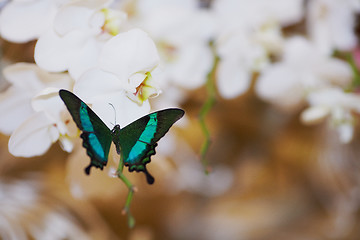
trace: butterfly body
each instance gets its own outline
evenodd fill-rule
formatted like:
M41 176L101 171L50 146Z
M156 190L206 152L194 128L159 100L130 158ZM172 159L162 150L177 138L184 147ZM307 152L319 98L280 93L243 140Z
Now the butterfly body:
M167 109L148 114L122 128L117 123L111 131L104 123L82 100L72 93L66 90L60 90L59 94L69 111L78 127L83 132L80 136L83 140L83 145L87 150L87 154L91 159L90 165L84 169L88 175L92 166L102 169L107 163L111 142L115 144L117 152L123 159L124 165L128 167L130 172L135 171L139 172L141 171L145 173L148 183L151 184L154 182L154 178L150 175L146 168L146 164L151 161L151 156L156 154L155 148L158 142L168 131L172 125L184 115L184 111L180 109L174 108Z

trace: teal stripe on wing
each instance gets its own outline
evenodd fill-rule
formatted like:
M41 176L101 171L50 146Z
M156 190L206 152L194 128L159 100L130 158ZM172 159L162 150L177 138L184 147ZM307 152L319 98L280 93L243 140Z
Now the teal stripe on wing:
M88 136L88 140L90 145L93 150L93 151L97 158L101 159L101 160L105 161L107 160L107 156L105 156L105 153L103 148L99 140L95 134L94 133L90 133Z
M87 109L88 108L86 104L82 102L81 101L80 112L80 119L83 130L84 131L89 132L93 132L94 130L93 125L90 119Z
M137 141L136 143L131 150L128 157L127 161L131 164L137 164L138 160L139 160L139 156L143 155L143 152L147 149L147 145L149 144L143 142Z
M144 130L141 135L140 134L139 140L145 142L149 144L152 142L152 138L153 139L157 129L157 123L158 123L156 115L157 115L156 113L154 114L150 114L149 116L150 118Z
M152 139L153 139L156 132L157 124L157 120L156 115L158 114L152 114L148 116L150 117L150 118L144 130L140 136L139 139L132 148L128 156L128 162L131 164L137 164L138 159L139 161L139 156L142 156L149 149L148 145L151 145Z

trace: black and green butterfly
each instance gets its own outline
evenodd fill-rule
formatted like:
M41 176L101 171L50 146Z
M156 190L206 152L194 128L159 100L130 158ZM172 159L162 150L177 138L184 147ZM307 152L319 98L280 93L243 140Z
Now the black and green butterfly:
M87 150L87 154L91 159L90 165L84 169L88 175L92 166L102 169L107 163L111 142L114 142L118 154L122 154L124 165L128 167L129 171L141 171L145 173L147 181L150 185L154 182L154 178L148 172L146 166L151 160L151 156L156 154L155 149L158 142L168 131L172 125L184 115L184 110L176 108L171 108L151 113L138 119L121 129L117 123L111 131L105 124L82 100L72 93L66 90L60 90L59 94L73 118L77 126L83 132L80 136L83 140L83 145Z

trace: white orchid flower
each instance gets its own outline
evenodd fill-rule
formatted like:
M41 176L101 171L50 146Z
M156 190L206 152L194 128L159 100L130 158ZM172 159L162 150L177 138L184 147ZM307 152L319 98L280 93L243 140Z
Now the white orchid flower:
M342 89L338 88L326 88L310 93L307 99L310 105L310 107L303 111L301 115L301 120L306 124L315 124L325 120L328 116L331 124L338 130L340 141L344 143L348 143L352 140L354 132L354 117L352 113L360 113L360 95L352 93L345 93Z
M96 65L96 61L100 50L103 44L112 36L117 34L116 29L119 30L121 24L126 18L126 14L121 12L113 13L116 12L105 8L112 2L109 0L102 0L86 1L75 1L63 6L58 12L54 19L53 26L41 35L35 47L35 62L42 68L51 72L56 72L69 71L70 75L76 80L87 70Z
M43 90L40 94L34 97L32 101L32 106L35 112L16 129L12 134L9 140L9 152L15 156L22 157L30 157L42 155L48 150L53 143L59 140L62 148L67 152L71 152L73 148L72 138L73 140L79 133L74 123L71 118L70 114L66 111L65 107L58 94L59 88L48 88Z
M310 91L332 85L344 87L351 83L352 73L350 66L346 62L325 55L309 41L301 37L294 37L287 40L284 47L283 61L275 63L263 70L257 81L256 87L256 91L259 97L283 109L290 110L295 109L301 105L304 101L306 94Z
M215 42L218 56L221 58L217 70L217 85L220 95L225 98L234 98L245 92L249 87L254 72L261 72L265 67L269 65L269 58L270 54L276 55L282 52L282 48L284 39L282 35L281 27L291 24L300 20L303 14L302 1L286 1L282 0L270 1L244 1L225 0L214 2L214 10L216 15L218 32L217 37Z
M18 0L14 0L6 4L2 10L0 14L0 33L3 38L9 41L18 43L22 43L30 41L36 39L50 27L55 16L59 8L62 4L66 4L69 0L60 1L56 0L34 0L26 1Z
M304 12L303 6L304 4L304 0L295 0L291 1L285 0L275 0L271 1L257 0L219 0L214 2L212 7L216 13L219 21L228 23L222 27L230 27L232 28L237 25L246 23L251 26L257 26L262 25L269 20L279 22L283 26L291 25L298 22L302 19Z
M216 43L217 53L220 58L220 61L217 70L217 87L221 96L225 98L233 98L247 91L250 85L253 72L262 70L268 63L268 55L263 46L251 40L249 34L238 30L238 31L225 39L219 39Z
M157 96L160 91L151 77L151 72L156 68L159 63L159 57L154 43L144 31L137 29L133 29L129 31L121 33L114 37L105 43L99 55L97 67L85 72L79 80L75 83L74 92L80 96L85 101L92 104L95 111L99 110L101 116L101 112L107 111L103 119L110 127L114 122L114 112L109 103L113 104L116 109L117 120L120 123L129 123L129 119L136 120L132 117L138 117L147 113L150 109L148 98L153 96Z
M0 120L0 131L5 134L9 135L25 121L28 117L34 113L34 110L31 105L31 99L40 92L47 87L68 88L72 85L72 80L68 74L60 73L49 73L44 71L34 64L26 63L18 63L6 67L3 72L5 78L11 84L9 88L0 94L0 110L2 113Z
M136 14L129 20L146 31L156 43L162 60L161 65L162 74L160 75L161 81L175 83L175 85L188 89L193 89L199 87L205 83L207 74L211 69L213 62L213 56L209 47L209 43L214 33L214 17L208 9L200 9L196 0L156 0L150 1L144 0L136 1Z
M311 39L321 51L327 54L331 54L335 49L345 51L349 51L355 47L357 43L357 38L354 29L355 28L356 16L360 10L360 2L356 0L312 0L308 2L307 21L307 28Z

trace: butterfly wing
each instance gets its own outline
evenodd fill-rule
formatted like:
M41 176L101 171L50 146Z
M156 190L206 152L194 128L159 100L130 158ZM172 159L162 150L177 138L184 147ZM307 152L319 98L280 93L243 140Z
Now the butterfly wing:
M60 90L59 94L61 98L64 102L71 115L77 126L82 132L80 136L83 140L83 145L87 150L87 154L91 159L89 166L84 170L88 175L92 166L102 169L107 164L108 156L112 140L111 131L99 117L80 99L72 93L66 90Z
M120 144L121 150L125 165L129 167L129 171L141 171L145 173L149 184L153 184L154 179L148 172L145 165L151 161L150 157L156 153L155 148L157 146L157 142L166 134L172 125L184 115L184 111L176 108L171 108L149 114L133 122L121 130L119 134L118 143L114 141L115 144Z

